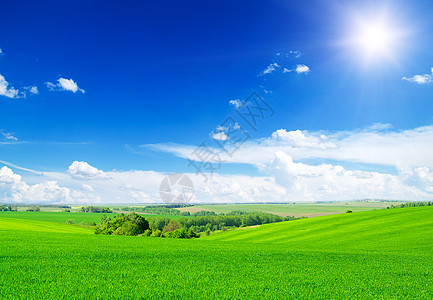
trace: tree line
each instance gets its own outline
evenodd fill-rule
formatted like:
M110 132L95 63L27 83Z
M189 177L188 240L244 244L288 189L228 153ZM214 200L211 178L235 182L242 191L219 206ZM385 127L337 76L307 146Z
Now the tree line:
M186 207L186 205L173 205L161 206L151 205L153 206L132 207L123 207L121 211L141 212L152 214L165 215L177 215L188 216L191 214L188 212L181 212L175 208Z
M287 221L297 219L294 217L282 217L268 213L250 212L234 211L224 215L214 215L200 216L189 218L182 218L175 220L165 217L152 217L147 219L133 212L129 214L120 214L113 217L102 216L101 221L95 228L95 234L122 235L142 235L152 237L181 238L198 238L201 233L209 234L217 230L225 230L233 228L258 225L277 222Z
M409 202L397 205L391 205L390 208L401 208L412 207L429 206L433 206L433 202L431 201L417 201L415 202Z
M88 206L85 207L80 207L82 208L78 211L81 212L99 213L113 213L113 212L110 208L106 207Z
M0 205L0 211L16 211L16 207L15 209L11 207L13 206L9 205Z

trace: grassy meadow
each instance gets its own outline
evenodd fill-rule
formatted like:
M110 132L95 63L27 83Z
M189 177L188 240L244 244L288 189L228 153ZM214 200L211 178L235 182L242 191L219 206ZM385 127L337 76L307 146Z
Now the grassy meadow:
M91 229L75 225L67 225L62 222L63 214L45 221L34 218L38 213L41 218L43 213L25 212L29 217L25 218L19 213L0 214L0 299L138 299L153 298L184 299L188 298L205 299L285 299L289 298L376 299L431 299L433 295L433 206L361 212L349 214L335 215L230 230L191 240L162 238L95 235ZM82 218L93 218L84 214Z

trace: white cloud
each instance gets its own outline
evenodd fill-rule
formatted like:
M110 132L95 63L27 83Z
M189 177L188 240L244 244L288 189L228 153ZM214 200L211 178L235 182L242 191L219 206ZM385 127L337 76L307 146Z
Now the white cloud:
M220 152L222 163L244 163L256 166L261 176L254 176L231 174L205 174L210 178L206 183L202 175L191 173L186 174L194 181L195 193L194 202L248 202L315 201L345 200L369 198L412 200L433 200L433 125L406 130L394 130L390 124L377 123L360 130L331 132L281 129L275 131L270 137L252 140L238 149L232 157ZM85 162L74 161L66 172L61 173L51 172L42 173L33 171L25 181L6 166L0 169L0 193L10 202L67 203L162 203L158 190L165 173L135 170L103 172ZM171 144L153 145L153 148L172 153L180 157L188 157L196 147ZM216 131L224 132L227 128L220 127ZM28 169L19 168L23 173L28 174ZM36 184L28 184L29 180Z
M76 161L74 161L69 167L67 172L73 177L77 178L78 179L108 179L109 177L108 175L103 172L103 171L93 167L86 162L80 161L82 162Z
M0 169L0 191L4 198L4 202L21 203L72 203L75 201L71 196L71 191L67 188L58 186L57 181L45 181L34 185L30 185L23 181L21 176L16 174L10 169L5 166Z
M3 55L4 53L0 47L0 55Z
M6 140L11 140L16 141L19 139L12 134L14 133L3 132L5 131L0 130L0 132Z
M322 200L364 198L394 198L415 200L420 199L433 199L433 158L431 154L433 150L433 125L406 130L392 130L392 125L376 123L361 130L333 132L334 133L303 131L299 130L289 131L282 129L276 131L268 138L252 140L244 144L231 157L217 148L212 149L219 154L222 162L250 164L256 166L261 172L273 176L278 184L290 190L296 199L309 199ZM174 154L180 157L187 157L192 150L188 146L163 144L153 146L157 149ZM333 163L318 165L310 162L326 160ZM353 170L347 170L341 165L359 166ZM293 187L297 187L297 193L293 193ZM370 172L364 171L365 169L378 170ZM391 171L384 173L387 168Z
M295 71L299 74L304 73L306 73L310 72L310 68L307 66L303 64L298 64L296 67Z
M419 84L425 84L432 83L433 81L433 68L431 68L431 74L416 75L410 78L404 77L401 79L405 80Z
M70 91L74 93L78 92L85 93L85 90L82 89L78 87L77 83L72 80L74 79L70 79L61 78L57 79L58 83L46 82L46 84L47 88L51 91Z
M234 100L230 100L229 103L229 104L233 105L236 109L240 109L238 108L242 107L243 103L241 100L237 99L232 99Z
M260 74L262 75L269 74L276 70L277 68L281 68L280 67L276 62L272 63Z
M277 183L287 188L288 193L298 201L315 201L319 200L324 201L371 198L378 199L406 199L411 200L428 199L432 199L433 195L432 191L426 192L422 187L409 185L404 182L408 180L400 175L385 174L377 172L355 171L350 171L339 165L323 164L315 166L301 163L295 163L292 158L283 152L276 152L275 157L270 164L268 169L271 174L275 176ZM429 182L429 189L433 187L432 182Z
M228 137L225 132L221 131L222 132L216 132L218 133L212 132L210 135L211 138L215 140L225 141L228 140Z
M328 139L323 135L314 136L310 135L305 135L302 131L298 130L294 131L287 131L283 128L272 133L272 139L279 141L283 141L287 143L293 147L308 148L327 149L331 148L335 148L337 146L332 142L328 141Z
M39 94L39 92L36 86L32 86L30 89L30 92L33 94Z
M89 192L93 192L94 190L95 189L91 186L87 184L82 184L82 189L87 191Z
M19 90L18 90L13 87L9 86L9 84L6 80L4 76L0 74L0 94L1 96L5 96L9 98L20 98L19 93L20 93Z
M29 91L30 93L35 95L39 94L39 92L37 86L26 86L28 87L24 87L24 89Z
M296 58L300 58L301 54L302 54L301 51L296 50L292 50L287 54L290 54L294 56Z
M303 64L297 64L295 68L291 69L286 68L285 66L283 69L283 73L295 72L299 74L303 73L307 73L310 72L310 68L307 66Z

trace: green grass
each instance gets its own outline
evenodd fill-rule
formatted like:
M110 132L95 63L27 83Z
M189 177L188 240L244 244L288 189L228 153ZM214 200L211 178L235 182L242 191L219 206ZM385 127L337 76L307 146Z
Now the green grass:
M349 250L358 251L363 250L367 251L392 252L410 251L414 253L419 252L433 252L429 249L433 246L433 207L418 207L412 208L381 210L348 214L343 214L306 219L294 221L268 224L253 228L231 230L226 232L205 237L206 239L222 241L283 244L293 249L305 250L309 249L338 251Z
M194 210L200 208L213 211L217 213L227 213L236 210L241 210L247 212L266 212L284 216L314 216L322 214L337 213L343 213L350 209L354 212L368 211L370 210L386 208L387 206L399 204L401 202L369 202L353 201L351 202L314 203L290 204L235 204L213 205L198 205L194 206ZM189 210L186 207L184 210Z
M69 219L73 219L78 224L83 221L87 223L92 221L96 223L100 221L103 214L95 213L86 213L64 212L38 212L14 211L10 212L8 211L6 212L0 212L0 218L7 218L28 220L43 221L51 222L64 223ZM113 215L111 214L105 214L108 215Z
M99 223L103 214L104 213L89 213L67 212L38 212L16 211L5 211L0 211L0 218L7 218L27 220L45 221L50 222L65 223L69 219L73 219L77 225L81 222L92 222ZM154 215L150 215L144 214L142 216L146 218L159 217L165 217L173 219L177 219L183 216ZM109 217L112 217L116 215L116 213L104 214Z
M225 232L208 237L192 240L94 235L91 231L77 226L33 220L24 220L0 217L0 299L231 299L431 299L433 295L433 252L432 247L433 207L419 207L376 211L320 217Z

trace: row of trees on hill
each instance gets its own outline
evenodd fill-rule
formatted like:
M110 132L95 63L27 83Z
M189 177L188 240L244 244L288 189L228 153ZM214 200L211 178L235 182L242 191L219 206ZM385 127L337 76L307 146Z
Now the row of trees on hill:
M208 231L223 230L230 228L232 228L259 225L292 220L297 218L291 217L283 217L276 215L267 213L253 212L233 211L225 215L214 215L202 216L191 218L182 218L177 220L181 226L187 229L191 228L195 231L202 232Z
M0 211L16 211L16 207L15 209L11 207L13 206L9 205L0 205Z
M153 206L135 207L124 207L123 206L122 211L141 212L152 214L165 215L175 215L188 216L191 214L188 212L182 212L175 208L182 207L184 206L180 205L176 205L162 206L151 205Z
M409 202L397 205L391 205L390 208L399 208L412 207L429 206L433 206L433 202L431 201L418 201L416 202Z
M82 208L78 211L81 212L99 213L113 213L113 212L110 208L106 207L88 206L85 207L80 207Z

